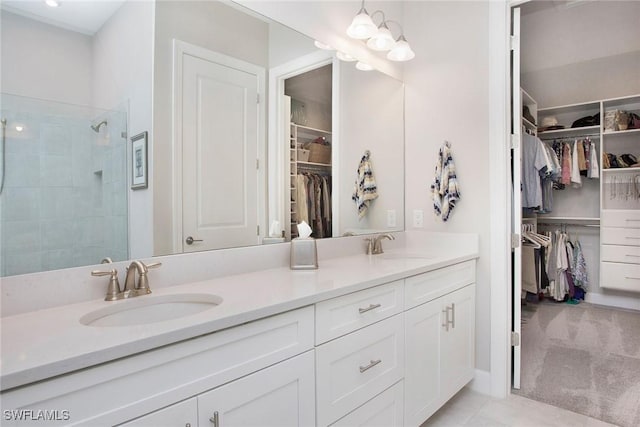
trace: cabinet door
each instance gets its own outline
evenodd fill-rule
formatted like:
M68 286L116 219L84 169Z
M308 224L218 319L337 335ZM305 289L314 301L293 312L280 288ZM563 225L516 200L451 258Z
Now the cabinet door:
M141 417L121 425L123 427L197 427L197 401L195 397L187 400L170 406Z
M277 364L198 396L198 425L216 427L249 426L274 427L297 426L313 426L315 421L314 368L314 352L310 351Z
M405 312L406 367L405 380L405 411L404 422L406 426L419 426L440 407L440 354L441 336L444 332L441 313L443 304L440 298L428 303L420 305Z
M445 321L447 315L449 322L442 334L441 353L441 395L445 401L449 399L474 377L475 365L475 285L471 285L451 293L442 298Z

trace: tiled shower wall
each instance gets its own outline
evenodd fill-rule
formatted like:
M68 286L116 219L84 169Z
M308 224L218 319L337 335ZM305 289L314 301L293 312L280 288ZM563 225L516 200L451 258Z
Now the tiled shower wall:
M107 112L44 101L30 100L2 94L2 117L7 119L5 147L5 187L0 197L1 267L2 276L21 274L99 263L101 259L108 256L115 260L128 259L127 218L126 139L121 136L126 130L126 114L122 112ZM89 126L104 119L109 122L98 134ZM18 125L24 126L20 133L15 129Z

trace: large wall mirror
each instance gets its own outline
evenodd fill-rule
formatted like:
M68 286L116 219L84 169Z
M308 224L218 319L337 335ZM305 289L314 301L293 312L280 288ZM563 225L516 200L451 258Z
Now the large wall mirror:
M318 49L310 38L236 4L225 1L110 2L113 10L100 11L102 21L89 30L20 8L22 2L5 1L2 6L2 116L7 119L5 147L5 185L1 196L2 276L93 264L110 255L114 260L282 242L297 236L297 222L307 221L317 239L404 229L404 88L402 82L380 72L356 70L354 63L337 61L332 52ZM117 49L145 38L126 40L142 28L149 30L149 60L154 82L127 75ZM149 130L149 190L130 190L130 136L144 130ZM374 176L378 197L369 203L363 215L353 198L364 157ZM14 128L19 120L30 133L28 139ZM50 70L56 78L42 78L53 55ZM151 87L149 96L136 97L145 86ZM130 24L128 31L113 31L124 23ZM4 78L10 63L13 70ZM28 123L35 117L37 126Z

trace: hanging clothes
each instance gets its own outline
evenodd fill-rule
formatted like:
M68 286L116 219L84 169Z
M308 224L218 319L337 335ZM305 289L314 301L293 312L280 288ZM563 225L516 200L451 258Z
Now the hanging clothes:
M580 172L579 157L579 151L582 151L583 158L584 160L584 153L582 145L576 140L574 143L572 152L571 157L572 160L571 165L571 183L573 188L578 188L582 187L582 181Z
M331 222L331 176L307 172L302 172L296 176L296 182L297 186L296 190L297 223L304 221L312 228L312 236L318 238L331 237L332 233Z
M595 179L599 178L599 172L598 157L595 142L589 140L589 148L590 146L589 155L589 159L588 172L587 176L590 178Z
M541 173L547 166L545 151L541 141L535 135L523 134L522 155L522 207L527 208L536 208L542 205Z
M355 203L358 214L358 218L361 219L365 216L372 201L378 198L376 182L374 177L370 160L370 152L367 150L361 158L357 171L357 176L352 197L352 199Z

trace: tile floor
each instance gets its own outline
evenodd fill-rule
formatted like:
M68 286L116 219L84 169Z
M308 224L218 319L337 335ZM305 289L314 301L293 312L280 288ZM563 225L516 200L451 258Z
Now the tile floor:
M465 426L482 427L500 427L507 426L530 427L612 427L613 425L602 421L513 394L505 399L495 399L464 388L420 427L461 427Z

